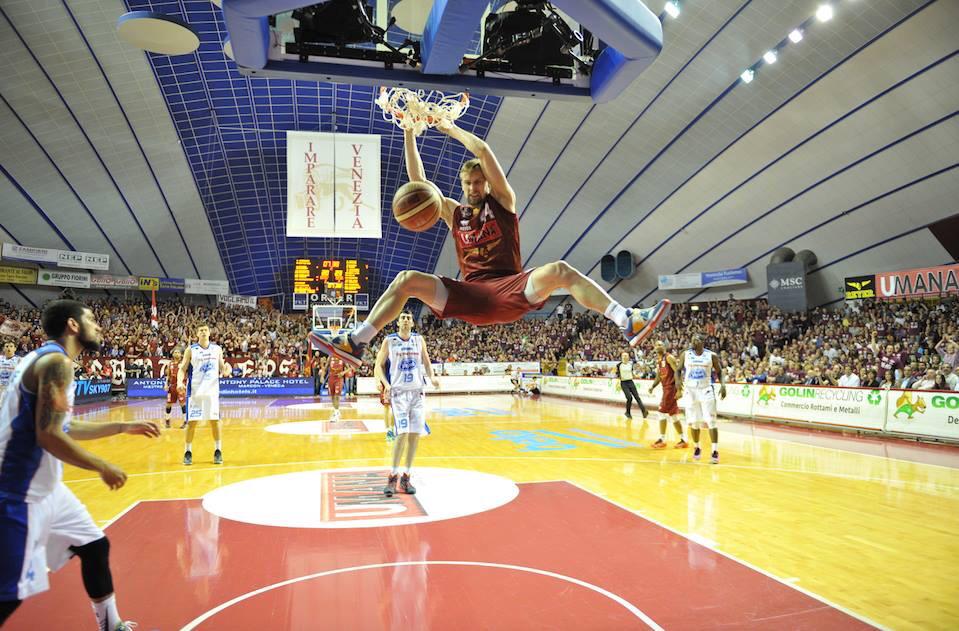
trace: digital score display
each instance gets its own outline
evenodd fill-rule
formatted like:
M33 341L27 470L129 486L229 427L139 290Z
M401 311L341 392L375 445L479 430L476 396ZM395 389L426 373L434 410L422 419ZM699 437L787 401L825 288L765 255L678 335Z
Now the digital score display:
M369 264L356 259L312 259L302 258L295 261L293 278L294 282L293 293L321 294L336 291L346 294L368 293L369 273Z

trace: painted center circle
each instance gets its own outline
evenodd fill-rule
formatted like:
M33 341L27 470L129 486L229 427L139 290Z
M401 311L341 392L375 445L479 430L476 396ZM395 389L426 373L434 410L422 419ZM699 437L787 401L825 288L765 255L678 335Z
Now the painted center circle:
M416 495L399 493L387 498L383 493L389 471L385 468L356 468L309 471L255 478L218 488L203 497L203 507L208 511L226 519L260 525L305 528L353 528L403 525L429 522L466 516L494 509L515 499L519 491L515 483L503 477L474 471L425 467L413 469L413 482L416 488Z

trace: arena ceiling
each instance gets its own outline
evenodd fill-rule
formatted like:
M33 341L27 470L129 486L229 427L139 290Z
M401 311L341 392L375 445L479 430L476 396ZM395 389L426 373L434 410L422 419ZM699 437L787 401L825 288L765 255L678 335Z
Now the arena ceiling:
M772 250L783 245L815 252L814 304L836 300L843 275L939 264L953 259L926 226L956 213L959 196L959 46L959 3L952 0L843 0L831 22L810 24L801 43L785 45L776 64L760 68L749 85L738 76L816 12L815 0L685 0L679 19L664 19L665 48L657 61L614 102L604 105L474 95L461 125L488 140L507 172L519 199L525 267L563 258L596 279L623 303L648 303L657 297L657 275L748 266L752 283L731 292L746 299L764 295L764 266ZM242 77L222 50L225 29L219 7L204 0L2 0L0 15L0 239L27 245L109 253L113 273L228 280L234 294L281 295L290 291L292 260L303 255L357 257L370 261L377 293L403 268L456 276L456 261L443 225L418 235L399 230L388 214L388 199L405 179L401 133L380 118L370 87ZM383 240L285 238L285 131L290 130L333 130L383 135ZM183 17L200 32L201 46L197 54L173 57L142 54L117 40L116 17L135 9L150 9ZM420 145L427 173L446 193L459 197L456 172L465 155L461 147L432 132ZM613 284L600 280L599 258L622 249L633 252L639 265L635 277ZM15 302L44 300L38 289L1 285L0 297ZM672 294L673 300L708 299L713 294Z

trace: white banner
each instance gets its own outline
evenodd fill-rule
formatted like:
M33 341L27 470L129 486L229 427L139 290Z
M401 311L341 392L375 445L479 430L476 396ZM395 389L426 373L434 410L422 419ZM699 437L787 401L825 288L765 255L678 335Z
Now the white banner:
M482 376L437 376L441 387L436 391L431 384L427 384L424 389L427 393L434 392L438 394L461 393L480 393L509 392L513 389L510 380L504 376L484 375ZM375 377L359 377L357 381L357 393L363 395L378 394Z
M112 288L121 289L138 289L139 285L139 281L138 277L132 276L116 276L104 274L92 274L90 282L90 287L95 288L103 288L108 289Z
M791 420L875 430L883 430L888 392L881 390L849 388L754 384L752 388L754 397L753 414L758 417Z
M81 288L89 288L91 285L91 276L89 272L76 271L72 272L43 269L38 270L37 283L39 285Z
M2 256L4 259L30 262L39 262L56 263L59 250L48 248L39 248L19 245L8 243L2 243Z
M244 296L228 294L226 295L218 295L217 299L218 303L231 307L246 307L255 308L257 299L255 296Z
M889 403L885 427L886 431L893 432L959 439L959 392L890 390L889 395Z
M374 135L287 131L287 183L288 211L286 236L291 237L328 237L381 238L380 191L380 135Z
M222 295L229 294L229 286L228 281L206 280L192 279L188 278L184 280L184 293L189 294L212 295Z
M702 287L702 278L700 273L689 273L673 275L658 275L658 290L664 290L693 289Z
M6 243L2 244L2 256L6 259L38 263L53 263L60 267L105 270L109 269L110 255L103 254L72 251L49 248L39 248Z
M442 368L448 376L473 375L474 370L478 369L487 369L489 375L504 375L507 367L511 367L512 374L516 375L519 371L528 372L538 372L540 368L539 362L478 362L474 363L460 362L455 363L447 363L443 364Z
M106 254L59 250L57 254L57 265L60 267L91 269L104 271L109 269L110 260L110 256Z

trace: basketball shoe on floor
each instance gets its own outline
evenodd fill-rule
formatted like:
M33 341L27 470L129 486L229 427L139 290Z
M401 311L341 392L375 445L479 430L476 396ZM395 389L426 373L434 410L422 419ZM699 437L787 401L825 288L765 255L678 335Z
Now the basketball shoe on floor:
M223 463L223 459L222 455L221 450L217 449L214 451L213 464L219 465Z
M718 451L713 451L711 455L711 463L714 464L718 464L719 462L719 456Z
M388 497L392 497L396 491L398 480L398 475L394 474L391 474L388 479L388 483L384 489L384 495Z
M184 454L183 460L183 464L186 465L192 465L192 452L187 450Z
M693 457L694 460L699 460L701 456L701 448L697 445L694 450Z
M689 447L689 445L685 440L681 439L674 447L676 449L684 449Z
M652 307L644 309L627 309L628 320L626 325L623 329L623 333L630 346L635 347L645 340L668 313L671 306L671 300L663 299Z
M360 343L354 343L348 333L339 335L332 337L318 332L315 328L308 337L311 342L316 345L321 352L328 355L338 357L348 363L355 367L360 367L363 363L362 359L364 351L367 345Z
M410 481L410 476L408 473L404 473L401 477L400 482L400 487L403 492L407 494L415 494L417 489L413 486Z
M663 449L667 447L667 443L661 438L660 438L650 446L654 449Z

